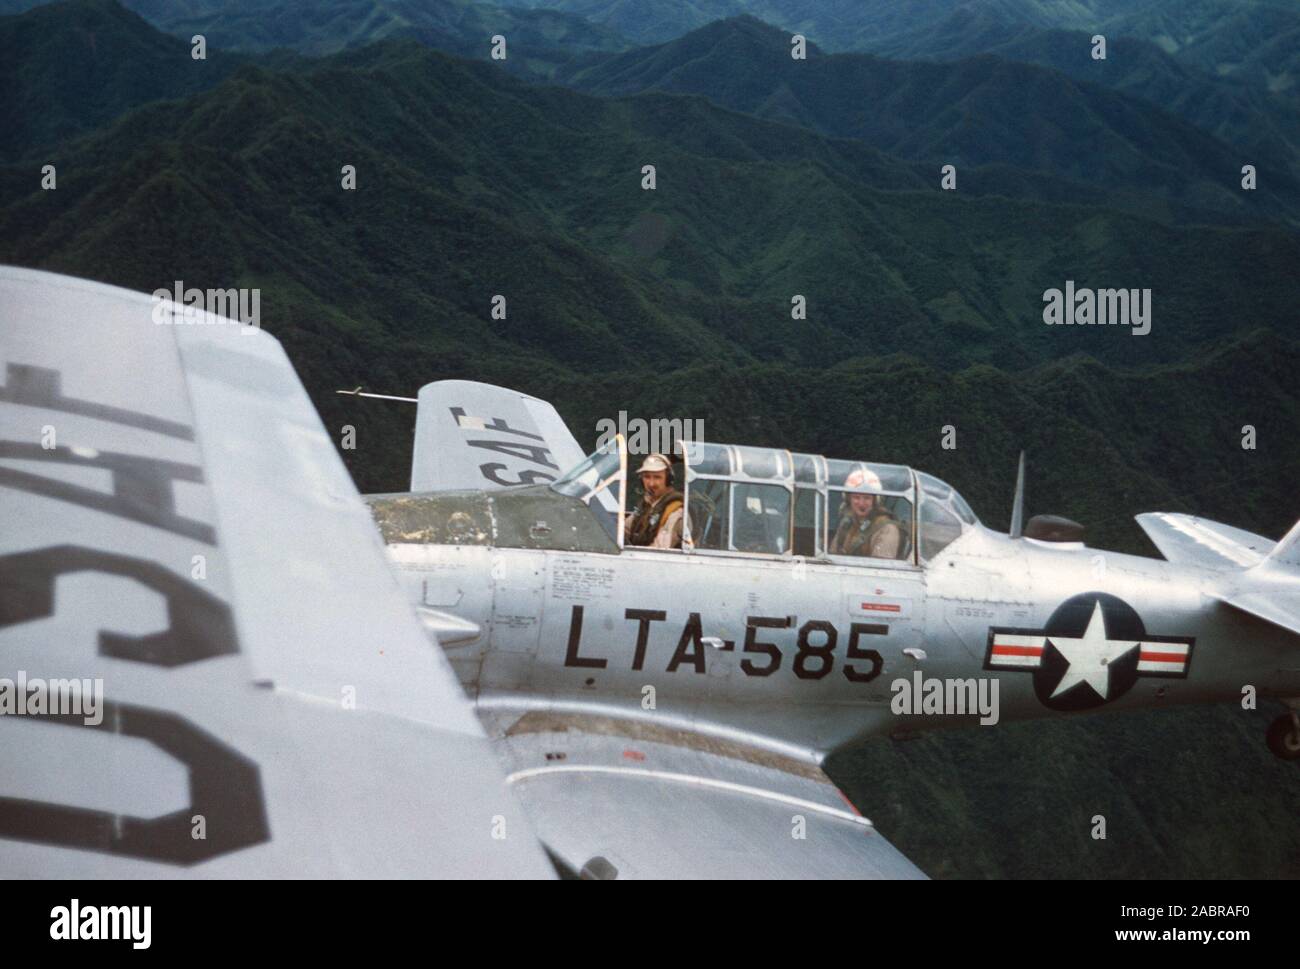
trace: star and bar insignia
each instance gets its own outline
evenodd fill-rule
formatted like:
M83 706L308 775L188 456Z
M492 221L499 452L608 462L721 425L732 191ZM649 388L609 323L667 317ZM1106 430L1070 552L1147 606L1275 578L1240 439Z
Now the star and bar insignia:
M1056 609L1043 629L990 628L984 668L988 670L1031 672L1037 697L1047 707L1060 710L1077 710L1098 706L1126 694L1141 676L1186 678L1195 638L1149 635L1135 609L1114 595L1096 592L1074 596Z

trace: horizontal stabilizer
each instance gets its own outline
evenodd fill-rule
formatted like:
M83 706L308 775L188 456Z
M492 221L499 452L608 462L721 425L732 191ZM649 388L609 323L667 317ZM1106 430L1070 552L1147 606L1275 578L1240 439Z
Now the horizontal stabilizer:
M1241 611L1271 623L1300 636L1300 588L1292 590L1265 589L1212 594L1213 598Z
M1235 574L1223 588L1212 595L1221 602L1294 633L1300 636L1300 523L1297 523L1281 540L1271 547L1256 565L1246 571Z
M1136 520L1166 559L1173 563L1217 571L1248 569L1261 564L1277 544L1261 536L1220 523L1184 514L1162 513L1146 513L1136 516Z

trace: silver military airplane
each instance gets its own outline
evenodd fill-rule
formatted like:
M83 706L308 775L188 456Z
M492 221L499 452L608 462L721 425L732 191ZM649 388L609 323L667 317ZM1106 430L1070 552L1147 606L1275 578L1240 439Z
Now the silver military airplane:
M1293 704L1300 695L1300 524L1278 543L1228 526L1174 513L1138 516L1166 561L1087 549L1075 524L1041 515L1022 526L1023 465L1010 535L985 528L953 487L910 467L743 446L683 441L674 472L685 506L680 550L628 546L623 525L636 504L625 441L615 436L587 457L549 403L480 382L438 381L420 389L410 492L359 498L282 350L266 333L199 312L155 324L151 297L37 271L0 269L1 440L0 445L0 676L49 684L88 678L103 685L102 722L66 710L0 717L0 870L12 876L546 876L558 871L588 877L923 877L828 780L821 765L833 751L871 735L987 722L976 696L995 696L1000 720L1237 699L1246 687ZM845 556L831 551L854 494L867 492L898 528L893 557ZM1300 758L1300 727L1293 712L1277 719L1266 738L1279 757ZM912 683L919 699L901 712L896 699Z

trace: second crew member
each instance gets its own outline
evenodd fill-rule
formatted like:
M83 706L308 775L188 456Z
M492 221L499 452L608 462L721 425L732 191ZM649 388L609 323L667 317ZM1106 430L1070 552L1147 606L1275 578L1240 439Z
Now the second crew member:
M845 487L864 489L863 493L845 493L839 525L828 550L832 554L894 559L898 557L903 535L901 527L896 518L883 506L878 495L864 492L882 490L882 486L878 476L869 469L856 469L845 479Z

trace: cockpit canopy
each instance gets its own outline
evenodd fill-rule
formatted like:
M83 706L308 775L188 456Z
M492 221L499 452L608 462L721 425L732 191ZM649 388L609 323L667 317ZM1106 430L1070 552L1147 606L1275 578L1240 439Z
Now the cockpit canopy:
M607 442L552 484L551 489L563 495L577 499L589 505L614 540L622 544L624 503L627 475L627 455L623 437L619 435Z
M676 485L686 497L682 547L693 552L817 558L859 562L870 559L923 565L979 521L955 489L935 477L904 466L834 459L777 449L688 441L677 445ZM628 459L623 438L618 435L553 484L553 490L591 505L613 539L622 543L625 517L634 509L627 495Z
M922 472L915 473L923 495L920 529L921 541L920 553L923 561L932 558L961 534L964 528L977 525L978 520L973 511L956 490L941 480Z

